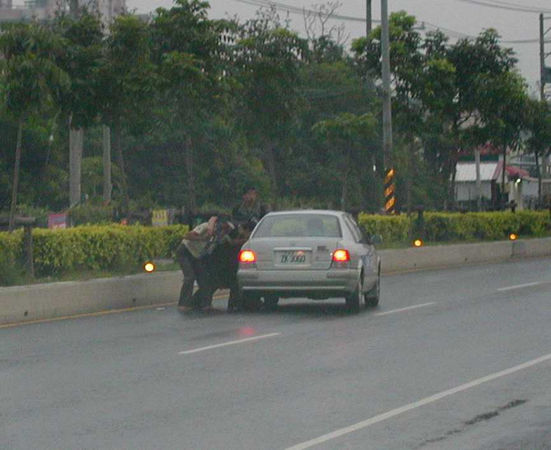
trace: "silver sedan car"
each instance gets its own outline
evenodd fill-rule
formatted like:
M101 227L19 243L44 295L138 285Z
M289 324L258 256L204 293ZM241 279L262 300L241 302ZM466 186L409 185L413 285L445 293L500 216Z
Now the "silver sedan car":
M363 302L369 307L378 305L380 293L380 273L381 263L373 244L373 238L366 238L351 215L345 212L328 210L273 211L262 218L241 250L239 256L238 284L244 304L257 302L262 296L267 307L275 307L281 298L302 297L321 299L344 297L350 312L358 312Z

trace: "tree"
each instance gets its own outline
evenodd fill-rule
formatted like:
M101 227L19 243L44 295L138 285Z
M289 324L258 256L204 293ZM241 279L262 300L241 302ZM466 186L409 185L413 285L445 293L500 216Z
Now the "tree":
M103 46L103 25L98 15L83 10L70 16L64 15L57 16L54 26L55 32L63 37L65 42L64 51L57 55L57 63L68 75L70 79L70 89L58 96L58 101L69 128L70 184L69 202L71 207L81 201L81 165L83 153L83 129L93 124L97 118L100 110L98 73L101 66Z
M543 204L542 189L542 173L540 165L540 159L545 156L549 155L551 151L551 108L548 102L535 100L529 100L527 104L526 113L526 131L530 134L527 143L528 150L532 152L535 157L538 180L538 205L540 208Z
M98 95L101 100L101 106L100 111L102 123L110 127L113 131L113 143L119 169L121 173L121 186L123 206L123 214L127 214L129 209L129 195L125 159L123 151L122 136L124 128L131 134L146 134L153 126L150 111L156 98L156 83L155 68L151 59L151 33L150 26L139 18L131 15L121 15L116 17L110 27L110 33L106 41L101 66L99 70L99 84ZM110 135L106 135L103 139L110 140Z
M195 211L197 207L196 171L195 163L194 140L203 137L205 133L205 124L218 105L219 83L222 73L218 55L220 44L220 36L216 23L208 19L207 10L209 3L197 0L176 0L175 6L169 10L162 8L158 8L152 26L154 49L154 60L158 67L159 85L160 91L159 100L163 110L158 123L166 132L172 136L184 155L187 183L187 211Z
M405 179L405 195L400 192L399 198L405 199L401 203L405 204L409 213L412 208L412 196L414 177L418 163L417 151L419 146L419 138L423 131L425 115L425 110L421 95L423 89L424 71L426 64L426 57L422 50L422 39L415 27L416 22L415 18L402 11L390 15L390 57L393 91L393 119L396 139L393 151L397 157L393 158L394 162L401 162L400 166L397 171L399 180ZM363 71L367 72L380 79L381 73L381 27L376 27L368 37L356 40L352 46L358 66ZM401 188L402 182L397 185Z
M332 53L320 61L314 56L301 66L299 74L299 95L302 101L297 111L297 124L292 136L291 153L279 164L285 175L283 188L287 189L286 194L301 198L303 202L307 201L315 206L326 207L340 203L334 199L335 189L340 190L340 186L335 186L335 166L331 163L333 150L320 142L319 136L312 132L312 127L318 122L335 118L342 113L350 113L360 115L370 112L376 117L380 104L370 83L363 80L354 69L351 60L344 56L339 60L334 60ZM380 146L376 141L368 143L370 151L364 154L365 158L359 160L358 169L363 171L364 175L358 186L366 187L361 191L361 199L354 199L357 205L372 211L377 211L380 200L378 189L374 189L380 182L372 167L382 167L382 154L379 150Z
M486 29L475 39L462 39L448 49L448 60L455 66L456 110L453 121L454 134L457 138L456 149L450 161L452 168L452 181L450 187L450 198L453 198L457 152L464 147L475 148L486 143L485 139L495 143L503 149L505 165L507 143L510 139L515 140L518 133L518 124L513 124L517 119L513 117L519 110L507 112L503 107L507 108L507 104L519 106L516 100L508 97L518 88L523 90L519 83L520 77L514 72L516 63L513 50L509 48L504 48L499 44L500 37L494 29ZM518 96L519 102L525 101ZM504 114L503 120L498 117ZM503 174L502 187L505 179ZM521 97L523 93L517 92Z
M501 182L502 196L505 191L505 187L507 160L507 150L518 146L525 121L525 110L528 99L525 82L517 72L507 71L499 74L489 74L483 73L475 78L473 88L478 94L478 116L474 126L470 128L469 135L473 146L482 145L489 141L502 150L503 169Z
M272 195L277 199L280 194L278 161L283 159L283 151L287 144L286 140L296 119L300 100L298 93L299 71L307 51L307 43L296 34L282 26L277 16L264 15L249 21L239 28L233 56L233 73L237 80L239 88L238 93L242 113L240 115L241 125L253 147L259 149L266 166L271 182Z
M404 139L396 139L397 143L404 142L411 148L405 152L410 156L402 158L405 165L398 170L399 175L406 171L406 192L407 204L411 205L411 193L413 187L411 172L419 162L419 158L414 156L415 147L412 143L419 141L423 148L422 156L429 165L433 177L441 183L449 183L449 202L453 205L455 169L459 152L467 146L471 148L481 144L482 135L492 136L491 129L495 132L500 123L506 127L500 131L500 147L506 141L511 144L518 136L518 120L513 117L514 111L507 110L507 105L523 103L521 92L513 93L518 84L514 80L514 69L516 62L511 49L503 48L499 45L499 35L492 29L484 31L475 39L463 39L450 47L444 34L440 32L430 33L423 40L415 30L415 19L403 12L392 14L390 19L391 57L391 68L393 76L394 100L393 108L397 134L406 134ZM354 41L353 48L358 66L363 71L371 70L376 77L380 72L380 28L375 28L369 37ZM517 95L520 103L510 97Z
M3 58L1 68L4 106L17 122L17 133L12 193L9 220L9 231L14 230L19 181L23 128L28 120L44 111L55 107L54 98L59 92L64 92L68 81L65 72L56 65L54 56L60 52L63 46L62 40L43 25L33 22L4 26L0 38L0 47Z
M366 155L369 141L376 135L376 126L377 122L373 115L367 113L360 116L349 113L341 113L334 118L321 121L315 124L313 128L314 133L325 141L332 151L333 167L335 167L335 173L340 174L337 178L341 188L340 201L340 208L345 211L349 206L349 189L351 186L351 180L358 179L354 176L354 168L363 165L362 161L366 159Z

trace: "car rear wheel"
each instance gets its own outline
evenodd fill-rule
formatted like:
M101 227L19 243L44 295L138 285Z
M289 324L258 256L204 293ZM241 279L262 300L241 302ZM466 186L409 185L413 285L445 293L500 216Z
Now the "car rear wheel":
M377 307L379 303L380 295L380 267L379 267L377 279L376 284L366 295L365 297L365 301L366 307Z
M277 306L279 301L279 297L276 295L270 294L272 295L266 295L264 298L264 304L267 309L275 309Z
M345 298L347 307L349 312L355 314L359 313L360 309L360 304L361 306L363 300L362 283L362 276L360 276L355 290L349 295Z

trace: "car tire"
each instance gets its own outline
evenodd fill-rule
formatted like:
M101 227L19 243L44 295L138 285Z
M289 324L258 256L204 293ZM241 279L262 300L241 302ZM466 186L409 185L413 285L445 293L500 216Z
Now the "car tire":
M265 308L271 310L276 309L279 301L279 297L276 295L266 295L264 298L264 304Z
M379 305L380 295L380 266L379 266L376 284L366 295L365 297L365 301L366 307L373 308L378 306Z
M359 313L363 298L362 285L362 276L360 276L355 290L345 298L347 308L350 313L355 314Z

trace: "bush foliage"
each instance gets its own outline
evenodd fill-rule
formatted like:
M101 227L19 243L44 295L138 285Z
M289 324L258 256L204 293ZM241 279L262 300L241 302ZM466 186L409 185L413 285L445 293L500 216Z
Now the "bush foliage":
M6 286L18 284L22 278L22 268L19 262L22 260L23 240L23 232L20 230L13 233L0 233L0 286Z
M548 235L551 231L551 215L546 211L521 211L516 213L508 212L455 213L425 212L420 222L417 213L409 217L405 215L389 216L379 216L360 213L359 224L368 235L377 234L381 235L385 243L406 242L413 237L421 237L428 242L466 241L481 240L495 240L506 239L510 233L514 232L523 237L539 237Z
M86 226L60 230L34 229L33 234L34 247L33 251L35 270L38 276L60 275L65 273L82 270L115 270L139 267L146 260L156 258L169 258L187 230L186 226L178 225L163 227L127 226L112 225L108 226ZM22 259L22 232L10 233L0 233L0 265L13 265Z

